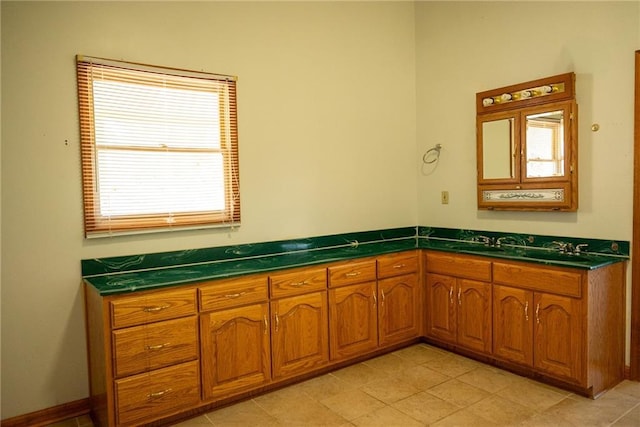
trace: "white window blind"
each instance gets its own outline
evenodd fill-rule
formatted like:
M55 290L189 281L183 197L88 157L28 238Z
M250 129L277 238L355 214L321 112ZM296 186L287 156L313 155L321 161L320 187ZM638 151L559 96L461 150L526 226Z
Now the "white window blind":
M136 232L179 227L201 227L239 224L240 216L238 144L235 81L233 77L78 56L77 60L85 221L85 233L88 237L127 232Z

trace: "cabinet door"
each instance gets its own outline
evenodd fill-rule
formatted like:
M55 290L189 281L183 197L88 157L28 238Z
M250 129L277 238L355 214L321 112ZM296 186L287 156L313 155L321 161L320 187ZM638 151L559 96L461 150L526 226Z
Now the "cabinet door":
M504 286L494 285L493 292L494 299L493 306L493 347L494 355L522 364L533 365L533 292Z
M457 301L458 305L457 312L457 340L459 344L469 348L487 353L491 352L492 347L491 284L482 282L461 279L457 279Z
M378 342L377 297L377 290L376 281L361 284L329 289L329 303L330 311L329 322L330 350L331 359L336 360L363 353L376 349Z
M272 332L273 377L276 379L306 372L327 363L329 358L327 293L323 291L292 297L285 298L271 302L272 323L271 327Z
M426 311L427 319L427 331L428 335L444 340L455 343L457 334L456 325L456 304L454 304L454 295L456 287L456 278L437 274L428 274L426 278L426 283L428 307Z
M580 324L581 314L581 301L577 299L544 293L536 293L534 297L535 307L535 355L534 364L535 368L556 376L581 381L581 355L583 351L582 329Z
M219 398L265 384L270 380L271 361L270 356L270 345L268 321L269 316L267 303L202 314L200 318L202 355L203 383L203 394L206 399Z
M378 281L378 294L379 342L380 346L388 345L419 336L419 312L421 308L418 293L417 274L408 274Z

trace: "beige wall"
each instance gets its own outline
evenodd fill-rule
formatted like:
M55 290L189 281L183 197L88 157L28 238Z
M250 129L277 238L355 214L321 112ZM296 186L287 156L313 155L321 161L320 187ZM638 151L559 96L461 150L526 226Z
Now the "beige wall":
M419 154L438 142L444 146L436 171L423 166L419 175L419 222L436 226L631 240L632 202L634 52L638 45L638 2L531 2L460 2L444 3L418 2L416 6L417 119L417 146ZM562 73L576 72L576 88L579 107L579 209L577 213L518 213L478 211L476 207L475 94L481 91ZM450 203L444 206L439 203L441 189L450 191ZM600 125L598 133L589 130L594 122Z
M235 3L203 2L184 3L2 2L2 152L2 245L2 419L86 397L88 393L80 279L80 259L85 258L202 247L415 225L417 221L415 169L415 114L414 7L412 3ZM74 54L97 56L238 75L238 93L243 225L236 231L198 231L85 241L82 235L82 210Z
M543 3L339 2L335 3L205 2L185 3L1 2L2 83L2 303L2 419L88 396L79 261L84 258L233 244L421 224L438 226L624 239L631 239L633 52L640 42L638 5L634 2L553 4L552 14ZM73 56L77 53L239 75L238 89L243 225L236 231L196 231L86 241L82 238L77 106ZM475 92L567 71L577 72L580 110L580 211L576 214L519 214L478 212L475 207ZM438 142L445 148L435 171L420 167L421 153ZM439 205L440 190L451 191L450 205ZM597 135L589 130L591 123L601 124Z

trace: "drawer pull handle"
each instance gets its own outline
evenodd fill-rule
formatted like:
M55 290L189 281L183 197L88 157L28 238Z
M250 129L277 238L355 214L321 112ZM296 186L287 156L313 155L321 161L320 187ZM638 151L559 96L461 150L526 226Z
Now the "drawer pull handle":
M375 290L374 290L372 295L373 297L374 305L373 303L374 308L377 304L377 296Z
M171 391L171 388L165 390L156 392L152 392L148 394L148 398L151 399L159 398Z
M308 283L305 279L305 281L292 283L291 286L296 287L300 287L309 285L309 281Z
M538 303L536 307L536 313L535 311L536 319L537 324L540 324L540 320L539 315L540 304Z
M385 301L385 297L384 290L382 289L380 290L381 294L381 305L383 306Z
M458 291L457 297L459 306L461 306L461 288L459 288Z
M402 264L399 264L393 265L393 268L396 269L404 268L406 266L403 262Z
M265 334L268 334L269 330L268 322L267 317L267 315L264 315L263 317L265 330L264 331Z
M453 304L453 287L451 287L449 293L449 295L450 303Z
M241 292L239 293L231 294L227 294L226 293L225 298L231 299L235 299L245 295L247 293L245 292Z
M275 332L278 332L279 328L280 320L279 322L279 317L277 313L275 313Z
M525 316L525 320L527 321L529 320L528 313L528 301L525 302L524 312Z
M362 273L359 271L355 271L357 272L351 272L345 273L345 277L355 277L360 275Z
M143 311L146 312L150 313L157 312L164 310L170 307L169 305L165 305L161 306L148 306L143 308Z
M145 347L146 349L146 350L150 351L159 350L170 345L170 343L166 343L155 345L149 345Z

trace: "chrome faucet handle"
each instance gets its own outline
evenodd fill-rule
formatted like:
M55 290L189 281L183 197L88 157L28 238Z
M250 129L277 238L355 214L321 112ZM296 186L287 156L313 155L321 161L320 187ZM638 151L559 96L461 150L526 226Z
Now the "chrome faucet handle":
M575 246L574 252L575 254L579 254L583 252L589 245L587 244L579 244Z
M563 242L555 241L554 241L551 243L557 247L559 251L563 253L567 251L567 248L568 244Z
M475 236L473 240L476 241L484 243L487 246L492 246L493 244L493 239L489 237L481 235L479 236Z

